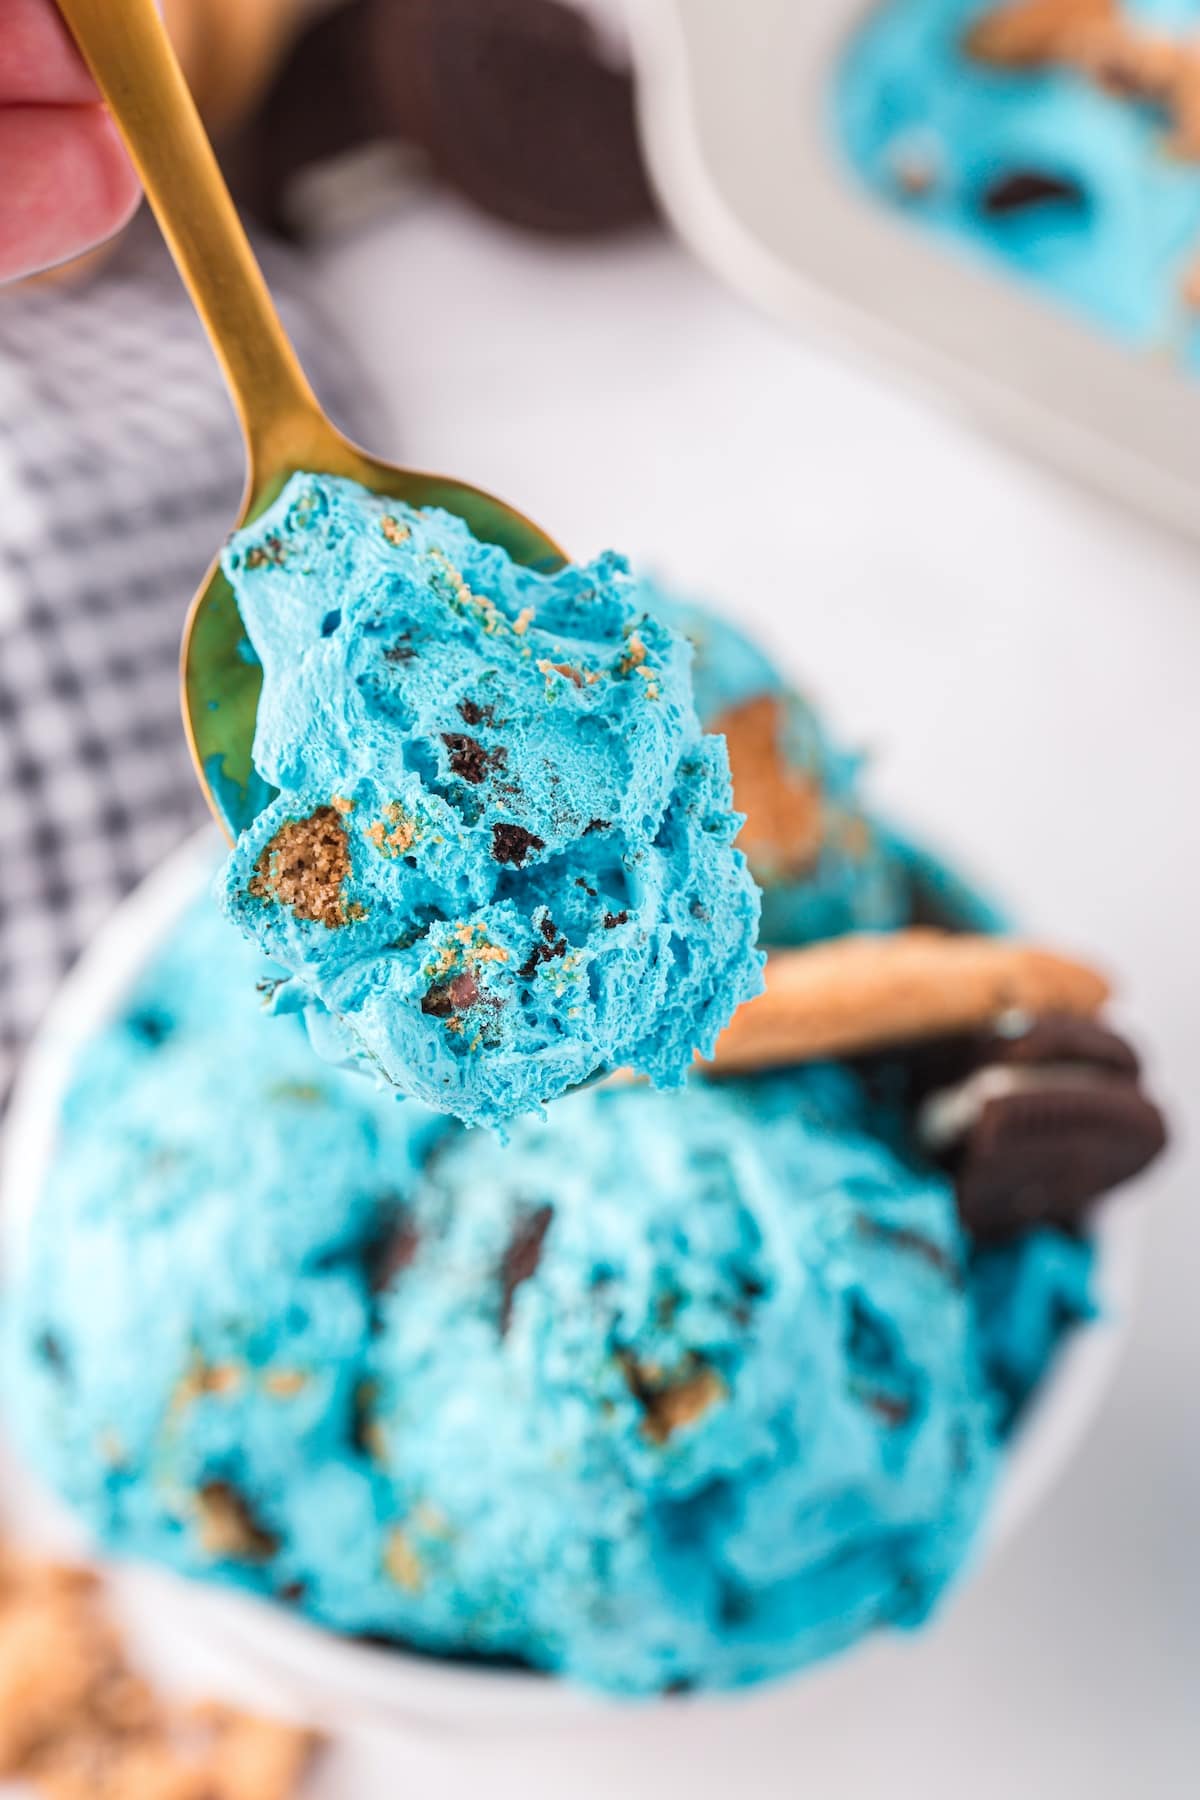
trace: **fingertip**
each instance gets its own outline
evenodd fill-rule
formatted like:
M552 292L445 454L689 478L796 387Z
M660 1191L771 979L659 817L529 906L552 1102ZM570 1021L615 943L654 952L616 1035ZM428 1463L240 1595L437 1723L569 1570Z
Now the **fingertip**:
M0 185L0 279L9 280L52 266L99 244L120 229L135 211L139 194L136 178L111 120L99 104L76 107L18 107L0 110L0 165L6 177Z
M85 131L85 154L93 154L97 216L105 222L96 241L111 235L125 225L134 214L141 198L140 184L116 127L107 111L99 105L80 109L88 115Z

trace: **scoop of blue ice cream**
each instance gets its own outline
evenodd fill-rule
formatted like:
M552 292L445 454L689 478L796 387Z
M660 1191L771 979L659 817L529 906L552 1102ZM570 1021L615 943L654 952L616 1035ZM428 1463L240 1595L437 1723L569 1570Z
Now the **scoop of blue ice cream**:
M240 839L222 882L228 914L295 979L276 1004L306 1006L322 1054L368 1068L400 1090L470 1123L502 1124L610 1067L629 1065L662 1087L679 1084L697 1051L706 1056L737 1005L761 988L757 892L738 851L725 748L696 721L684 641L647 614L638 585L615 556L548 576L517 566L451 516L382 500L345 481L297 475L271 510L232 540L224 562L264 677L254 754L259 773L280 792Z
M202 905L187 915L116 1021L81 1056L62 1121L60 1147L21 1257L7 1271L5 1402L31 1458L111 1548L278 1597L344 1632L376 1634L448 1653L512 1657L620 1692L746 1684L822 1658L887 1625L916 1626L969 1562L1010 1422L1015 1342L1026 1389L1037 1382L1087 1280L1088 1247L1044 1232L1032 1280L1021 1243L977 1277L946 1180L921 1168L877 1127L875 1098L848 1070L827 1068L664 1095L634 1087L572 1095L502 1144L317 1061L295 1020L268 1020L253 990L258 954Z

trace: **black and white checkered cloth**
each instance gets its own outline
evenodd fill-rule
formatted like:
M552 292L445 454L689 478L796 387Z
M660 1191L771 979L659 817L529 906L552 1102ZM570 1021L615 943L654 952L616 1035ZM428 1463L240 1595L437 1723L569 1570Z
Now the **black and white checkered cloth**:
M205 813L182 738L176 663L185 607L235 514L242 478L241 442L212 354L152 224L139 220L101 274L79 287L42 286L0 293L0 1106L23 1047L56 985L106 913ZM303 267L272 257L269 274L303 361L331 414L363 436L362 401L350 364L324 320L302 298Z

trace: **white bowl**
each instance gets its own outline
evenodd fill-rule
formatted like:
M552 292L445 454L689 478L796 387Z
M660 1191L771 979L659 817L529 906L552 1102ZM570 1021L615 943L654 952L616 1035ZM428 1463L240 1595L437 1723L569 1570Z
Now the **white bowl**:
M155 1637L177 1655L181 1640L203 1652L207 1664L223 1669L231 1692L267 1677L271 1693L298 1714L343 1730L348 1721L385 1733L410 1732L415 1721L431 1726L508 1727L586 1719L615 1704L550 1677L472 1667L346 1641L273 1605L216 1586L189 1582L157 1570L117 1571L139 1617L142 1638ZM79 1052L115 1014L149 959L212 876L221 846L208 829L180 848L113 915L62 987L30 1051L13 1101L0 1168L0 1212L6 1279L19 1272L32 1214L53 1158L62 1101ZM1083 1436L1111 1379L1129 1322L1141 1230L1137 1209L1117 1206L1100 1219L1097 1285L1105 1317L1074 1334L1027 1414L1011 1449L980 1552L988 1555L1006 1542L1052 1486ZM65 1518L27 1480L9 1480L5 1495L33 1531L72 1544ZM701 1698L678 1703L683 1711L705 1701Z
M879 0L626 0L639 71L641 125L657 187L684 239L728 282L785 322L828 334L906 371L923 386L966 406L999 434L1181 531L1200 536L1200 380L1172 364L1130 351L1016 281L961 253L890 210L864 190L835 141L832 94L838 63L854 31Z

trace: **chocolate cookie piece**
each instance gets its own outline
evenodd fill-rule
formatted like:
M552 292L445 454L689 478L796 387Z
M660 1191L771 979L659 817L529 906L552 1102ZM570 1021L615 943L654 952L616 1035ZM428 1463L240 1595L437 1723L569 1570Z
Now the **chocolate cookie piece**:
M942 1049L937 1080L919 1107L918 1131L923 1143L954 1172L962 1221L975 1238L997 1240L1039 1223L1074 1229L1102 1196L1144 1170L1164 1148L1167 1138L1163 1115L1141 1089L1139 1063L1128 1043L1094 1019L1050 1014L1020 1021ZM957 1079L947 1080L951 1063L957 1063Z
M984 216L995 219L1051 208L1082 214L1089 210L1089 198L1084 186L1072 177L1041 169L1030 167L1009 169L989 180L978 196L978 208Z

